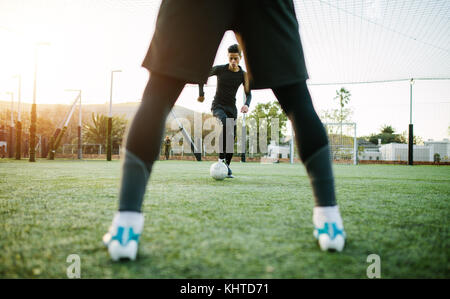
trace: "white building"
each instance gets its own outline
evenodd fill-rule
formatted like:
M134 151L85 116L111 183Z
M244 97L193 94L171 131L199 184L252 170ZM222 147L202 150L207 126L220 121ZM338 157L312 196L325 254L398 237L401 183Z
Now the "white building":
M380 149L382 160L391 161L408 161L408 144L391 143L387 144L381 146ZM434 147L427 145L413 145L413 160L420 162L434 162L434 150L433 152Z
M377 145L372 143L368 141L363 138L358 138L357 143L358 141L358 159L361 160L382 160L382 156L380 150L379 152L379 148L381 144L381 139L379 140L379 144Z
M365 149L364 151L358 152L358 156L359 160L382 160L382 155L380 151L377 150L379 149L373 150L375 149Z
M439 154L441 163L442 162L446 162L450 161L450 143L449 139L445 139L441 141L435 141L431 140L424 142L425 145L430 147L431 149L432 154L431 161L434 161L434 154L437 153Z
M281 156L281 158L289 158L290 151L290 147L289 146L285 146L277 145L276 144L274 141L270 141L272 142L268 145L268 157L277 159L280 158L280 154Z

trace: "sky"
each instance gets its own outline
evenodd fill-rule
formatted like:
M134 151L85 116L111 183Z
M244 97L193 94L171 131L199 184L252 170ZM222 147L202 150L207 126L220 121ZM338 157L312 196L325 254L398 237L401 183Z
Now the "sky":
M310 79L308 83L316 110L321 114L323 110L339 108L334 98L337 89L344 87L351 92L352 121L357 124L357 135L362 136L378 132L383 125L391 125L399 134L407 130L410 119L410 85L407 78L423 78L450 79L450 2L438 0L368 1L344 0L339 1L306 0L294 1ZM160 1L144 0L0 0L0 101L10 101L9 92L13 92L17 101L18 80L12 76L20 74L22 78L21 101L30 103L33 99L34 65L37 60L37 103L70 104L76 94L65 89L81 89L83 104L106 103L110 100L111 70L119 70L123 72L115 73L112 98L115 103L140 101L149 73L140 66L152 37ZM416 80L413 86L413 121L416 134L425 140L449 138L450 114L450 80ZM198 111L209 112L215 89L215 78L211 77L206 88L206 101L201 104L196 102L197 86L187 85L176 104ZM216 56L215 64L227 64L226 48L236 41L232 31L225 34ZM258 103L276 100L271 90L254 90L251 109ZM359 82L388 81L394 82L353 84ZM243 99L241 88L237 96L239 104ZM37 47L35 43L47 43ZM245 68L245 56L241 65Z

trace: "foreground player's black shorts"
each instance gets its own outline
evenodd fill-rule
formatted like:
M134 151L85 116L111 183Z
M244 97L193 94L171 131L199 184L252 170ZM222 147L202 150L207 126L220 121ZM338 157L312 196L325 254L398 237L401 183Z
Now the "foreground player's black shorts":
M234 31L243 50L252 89L271 88L292 84L302 80L308 79L294 6L291 0L163 0L159 11L154 35L149 49L142 65L150 71L183 80L189 83L206 83L211 68L219 45L225 32L230 29Z

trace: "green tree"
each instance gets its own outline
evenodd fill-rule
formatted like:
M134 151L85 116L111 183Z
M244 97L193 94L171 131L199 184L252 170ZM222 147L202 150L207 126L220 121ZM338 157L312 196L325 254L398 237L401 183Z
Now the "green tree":
M88 143L99 144L106 147L107 139L107 135L108 117L103 114L98 114L92 113L91 122L83 122L83 128L84 130L83 135L84 143ZM119 147L122 143L124 136L127 124L127 120L122 116L112 116L112 143L113 149Z
M349 108L343 108L342 110L340 109L332 109L326 110L321 113L320 117L323 122L338 123L351 122L351 117L353 113L353 111Z
M351 122L351 117L353 113L352 108L346 108L346 106L350 101L351 93L343 87L336 91L336 95L332 100L338 100L338 108L334 108L325 110L321 113L320 117L323 123L333 123L340 124L339 126L331 125L326 126L329 142L330 140L332 155L335 160L341 153L341 148L353 143L353 136L346 136L349 134L343 132L343 123L347 122Z
M404 131L400 136L401 143L403 143L407 144L409 141L409 136L407 131ZM416 145L422 144L423 146L423 141L422 137L414 135L413 138L413 144Z
M256 120L256 124L257 128L250 128L249 124L249 129L258 129L263 120L265 120L267 125L267 144L271 144L270 143L272 132L272 119L278 119L279 123L279 128L278 137L280 141L284 136L283 132L286 128L286 124L288 119L286 115L281 108L280 104L276 101L270 102L265 104L261 103L257 104L251 113L249 114L248 119L252 119ZM259 128L257 131L258 141L259 139Z
M353 113L352 109L344 107L349 103L351 95L349 91L342 87L340 90L336 90L336 95L333 99L338 100L339 109L327 109L322 112L320 117L323 122L328 123L337 123L341 124L340 129L340 133L342 136L342 123L347 122L351 122L351 117ZM331 134L338 134L338 130L330 127L328 133Z
M379 134L373 134L368 137L368 141L369 141L374 144L378 144L378 139L381 139L381 144L396 143L404 143L401 138L401 134L395 134L395 130L392 126L388 125L383 125Z
M382 135L383 133L386 134L394 134L395 131L392 126L388 125L384 125L381 130Z
M341 124L344 120L344 107L349 103L351 95L350 92L343 87L339 90L336 90L336 96L333 98L336 99L339 101L340 112L339 117L339 121Z

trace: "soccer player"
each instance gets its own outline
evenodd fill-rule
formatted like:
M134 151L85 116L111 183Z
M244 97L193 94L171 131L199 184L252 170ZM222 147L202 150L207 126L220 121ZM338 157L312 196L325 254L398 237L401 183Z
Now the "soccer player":
M247 113L251 100L251 95L248 77L239 65L241 57L241 49L236 43L228 48L228 64L215 66L209 71L209 76L217 75L217 87L215 96L211 108L213 114L222 124L222 130L219 145L219 162L223 162L227 165L228 171L227 178L234 178L231 170L229 166L233 157L234 149L234 143L236 132L236 120L237 116L236 101L236 93L240 85L244 83L244 89L246 96L246 101L241 108L241 113ZM203 103L204 97L203 84L199 84L199 96L198 101ZM227 144L227 140L232 141L232 144Z
M202 84L206 82L219 44L225 31L234 30L246 58L247 71L251 89L271 88L285 113L293 123L300 156L309 176L314 196L315 205L313 212L314 233L322 250L343 250L346 235L336 200L330 153L326 132L314 109L306 83L308 77L294 7L292 0L212 0L163 0L158 15L155 32L143 64L151 73L141 104L132 122L127 138L125 155L122 168L121 185L119 195L119 207L108 232L103 239L113 260L124 258L136 259L139 237L143 230L144 218L141 212L142 202L153 164L159 153L166 118L186 83Z

